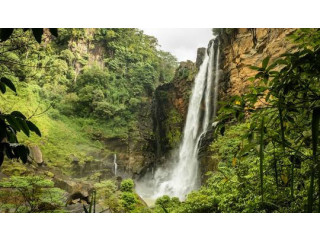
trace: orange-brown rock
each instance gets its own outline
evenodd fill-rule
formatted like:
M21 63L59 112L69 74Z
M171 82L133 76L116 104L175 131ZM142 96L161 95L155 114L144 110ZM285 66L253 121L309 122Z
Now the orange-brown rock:
M255 75L256 71L249 68L250 65L260 66L263 59L269 56L271 57L270 62L286 52L294 51L295 46L288 38L289 35L293 33L295 29L280 29L258 28L253 31L249 29L239 29L237 34L230 44L222 47L223 54L224 58L222 66L225 78L223 81L229 85L224 88L224 95L239 95L245 93L251 83L245 80Z

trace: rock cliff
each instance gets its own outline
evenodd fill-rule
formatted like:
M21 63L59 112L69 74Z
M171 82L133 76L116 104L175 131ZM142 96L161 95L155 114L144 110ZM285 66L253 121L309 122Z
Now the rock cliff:
M188 107L189 99L194 78L197 69L195 64L190 61L185 62L181 62L177 70L173 81L158 87L155 92L153 102L153 117L154 129L153 129L155 138L154 147L156 154L156 161L163 162L163 157L167 157L171 150L178 146L180 142Z
M246 92L246 90L250 83L246 80L254 75L255 71L249 68L249 65L260 66L263 59L269 56L271 57L270 62L277 58L282 54L289 51L294 51L295 47L288 38L289 35L293 33L296 29L286 29L256 28L258 29L238 29L236 34L232 36L229 42L223 41L223 39L218 39L221 41L222 57L222 64L223 76L220 82L220 97L236 95L242 94Z

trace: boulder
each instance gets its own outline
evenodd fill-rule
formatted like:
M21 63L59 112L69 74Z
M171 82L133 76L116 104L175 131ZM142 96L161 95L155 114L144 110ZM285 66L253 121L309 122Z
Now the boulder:
M30 152L30 156L33 162L37 163L39 166L43 164L44 163L41 150L40 150L39 146L35 145L36 146L29 146Z
M83 204L81 203L75 203L77 204L67 205L65 208L66 211L70 213L83 213L84 211Z
M65 191L70 193L74 192L77 187L77 183L68 179L63 179L65 178L55 176L52 180L53 180L55 187L61 188L61 189L65 190Z
M84 203L88 204L89 202L89 195L87 191L77 191L73 193L69 196L69 197L67 201L67 204L70 205L80 203Z

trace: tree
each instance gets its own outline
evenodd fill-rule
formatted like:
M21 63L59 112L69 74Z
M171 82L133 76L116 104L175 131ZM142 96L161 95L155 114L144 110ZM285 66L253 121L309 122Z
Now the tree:
M9 114L5 114L0 111L0 166L2 165L5 155L9 158L20 158L24 164L27 162L28 155L30 150L24 145L19 144L16 134L21 131L29 137L30 131L35 133L41 137L41 133L37 126L28 119L27 119L25 115L18 111L14 111ZM6 55L11 52L21 49L21 46L16 46L13 44L8 46L4 45L4 50L0 54L0 61L4 66L4 70L10 70L11 67L16 65L20 63L18 62L7 60ZM0 71L0 89L3 95L8 88L15 92L16 92L16 88L12 81L7 75L9 74L4 71ZM7 28L9 29L0 29L0 43L10 40L10 36L14 33L14 29ZM43 33L43 29L31 29L33 35L35 39L38 43L41 43ZM57 29L50 29L51 34L57 36ZM24 29L24 32L29 30L28 29ZM23 44L22 48L26 46Z

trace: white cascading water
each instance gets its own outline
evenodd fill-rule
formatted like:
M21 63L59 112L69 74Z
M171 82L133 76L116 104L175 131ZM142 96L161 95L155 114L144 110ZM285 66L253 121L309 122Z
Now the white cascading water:
M205 95L205 113L203 123L203 128L201 129L205 130L207 129L209 125L211 109L210 107L211 99L212 81L212 75L213 71L212 71L214 63L214 44L212 44L210 50L208 67L207 80Z
M214 85L214 91L213 108L213 120L215 119L217 115L218 99L219 83L219 58L220 52L219 47L217 51L216 62L216 69Z
M114 175L117 176L117 166L118 168L117 161L117 156L118 155L114 154L114 162L113 160L114 168Z
M152 183L143 181L137 184L137 188L136 189L141 196L148 199L155 199L161 196L166 195L179 197L182 201L189 192L200 186L199 174L198 153L198 148L201 137L208 129L211 115L211 94L213 77L214 59L214 44L212 44L209 51L209 56L206 54L195 80L189 103L187 116L182 141L179 148L179 152L173 165L163 168L158 168L155 172ZM201 120L201 106L203 98L205 104L204 115ZM215 77L215 89L217 88L218 78L217 74ZM219 61L219 49L215 60ZM215 95L213 105L216 105L216 97ZM218 63L216 63L217 70L218 68Z

